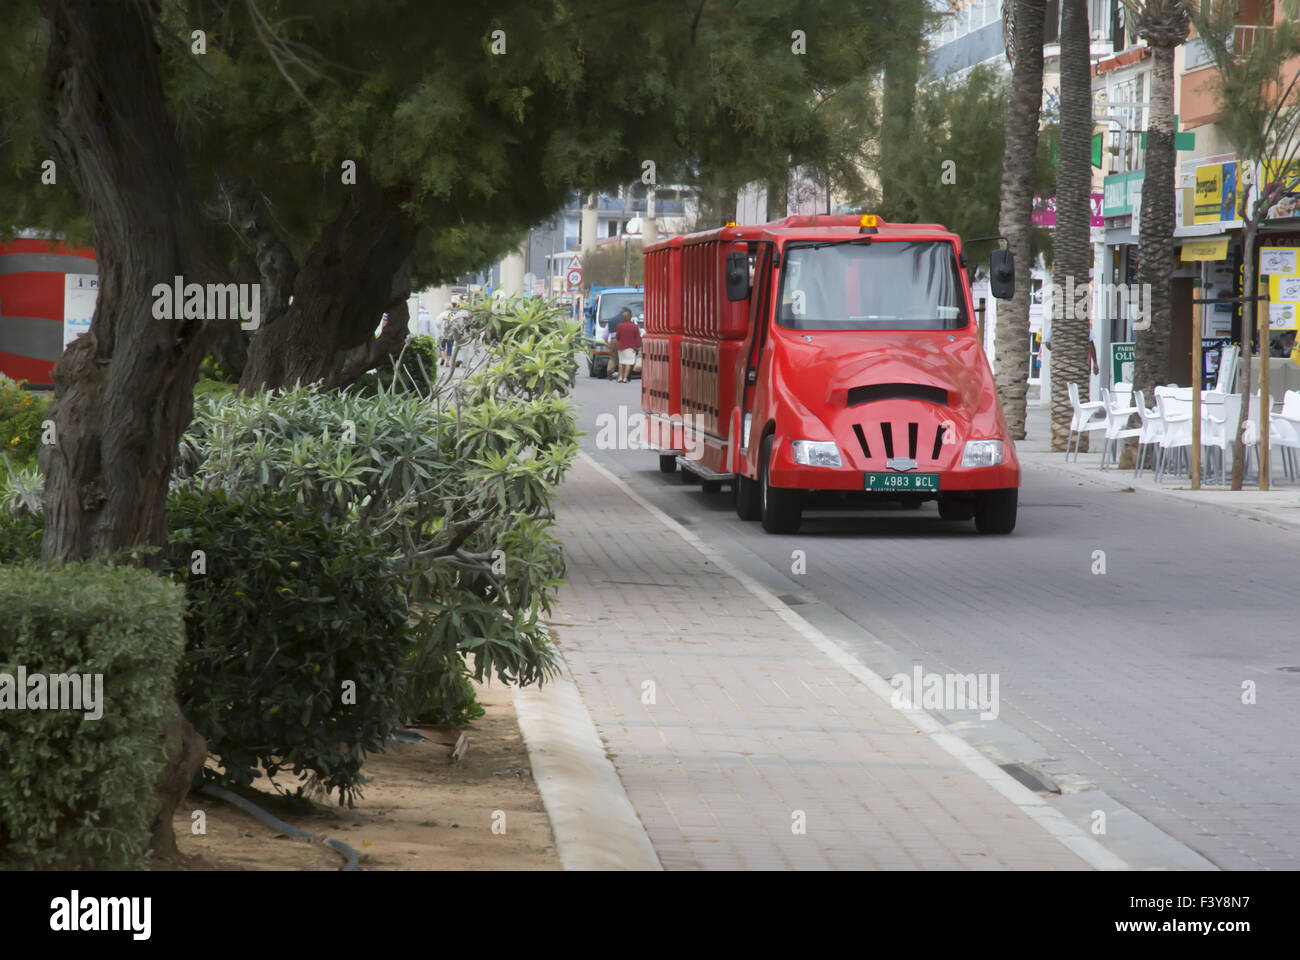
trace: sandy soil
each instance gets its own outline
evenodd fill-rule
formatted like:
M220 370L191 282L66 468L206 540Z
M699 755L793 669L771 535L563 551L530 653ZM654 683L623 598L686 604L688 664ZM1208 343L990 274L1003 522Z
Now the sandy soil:
M363 769L372 778L352 810L318 802L308 814L288 814L271 799L258 804L299 829L340 839L358 851L362 870L548 870L561 868L548 819L534 781L508 689L499 683L477 688L486 715L467 729L470 744L459 762L449 760L450 747L436 743L392 744L387 753L369 756ZM344 862L334 849L281 835L235 807L192 793L174 820L184 870L334 870ZM192 812L198 808L206 813L206 836L192 835ZM284 786L297 786L290 777Z

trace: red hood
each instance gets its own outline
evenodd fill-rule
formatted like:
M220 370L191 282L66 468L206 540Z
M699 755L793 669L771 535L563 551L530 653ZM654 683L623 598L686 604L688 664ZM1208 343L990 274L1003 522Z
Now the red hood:
M988 399L987 385L991 385L991 374L980 347L968 330L950 331L834 332L813 332L781 331L776 340L781 371L805 384L824 384L823 402L831 408L844 408L849 388L873 384L919 384L949 391L948 404L973 418Z

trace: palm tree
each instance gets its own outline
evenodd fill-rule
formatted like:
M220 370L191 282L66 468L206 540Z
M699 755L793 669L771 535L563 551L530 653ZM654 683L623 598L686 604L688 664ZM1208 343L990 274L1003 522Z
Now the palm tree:
M1025 437L1025 403L1027 387L1028 327L1030 288L1030 242L1033 198L1037 168L1037 147L1042 96L1043 42L1046 0L1008 0L1004 5L1003 33L1007 56L1012 66L1011 98L1004 122L1005 138L998 232L1005 236L1019 266L1014 297L999 307L996 331L996 366L995 381L1011 438L1017 441Z
M1090 220L1092 108L1089 25L1086 0L1063 0L1061 11L1060 50L1060 103L1059 164L1057 173L1054 284L1062 292L1060 316L1052 316L1051 385L1051 449L1063 452L1067 447L1072 409L1065 386L1070 382L1087 384L1089 369L1087 346L1089 335L1088 311L1075 311L1076 300L1073 291L1088 284L1091 268Z
M1148 328L1137 331L1134 379L1134 389L1147 389L1170 382L1169 347L1172 324L1172 276L1174 268L1175 190L1174 49L1187 40L1191 15L1186 0L1125 0L1125 15L1136 25L1136 34L1152 48L1153 62L1141 208L1139 283L1151 289L1151 314Z

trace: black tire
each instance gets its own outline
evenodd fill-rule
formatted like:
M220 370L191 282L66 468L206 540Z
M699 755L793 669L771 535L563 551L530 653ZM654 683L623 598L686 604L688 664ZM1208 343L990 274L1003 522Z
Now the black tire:
M968 521L974 516L975 508L975 503L969 500L965 501L946 498L939 498L939 512L940 518L946 521Z
M1018 489L1013 488L988 491L978 494L975 506L975 522L977 531L983 534L1009 534L1015 529L1017 515Z
M768 478L769 465L772 457L773 437L769 435L762 440L760 459L760 510L762 527L767 533L776 534L796 533L800 528L802 517L800 491L791 489L771 487Z
M676 455L673 454L659 455L659 469L661 473L667 474L671 474L675 472L677 468L677 464Z
M736 512L740 519L748 521L759 520L761 515L761 498L759 485L756 481L737 473L733 481L733 499Z
M606 378L609 376L608 365L608 357L601 356L596 358L592 361L594 371L593 375L597 378Z
M707 494L715 494L721 492L722 481L706 479L702 481L702 491Z
M589 377L593 378L597 377L596 366L594 358L589 357L588 362L588 369Z

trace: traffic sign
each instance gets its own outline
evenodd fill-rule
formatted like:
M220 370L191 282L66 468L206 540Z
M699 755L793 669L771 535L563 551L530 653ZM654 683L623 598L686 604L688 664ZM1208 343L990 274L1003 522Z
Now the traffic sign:
M583 279L583 274L581 268L571 268L567 274L567 281L570 288L577 288L581 286Z

